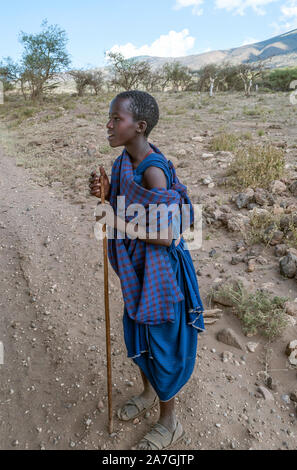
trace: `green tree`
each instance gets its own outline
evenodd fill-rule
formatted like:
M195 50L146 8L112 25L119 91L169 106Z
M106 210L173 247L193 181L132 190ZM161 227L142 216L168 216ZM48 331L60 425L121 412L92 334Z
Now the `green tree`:
M164 78L163 84L167 85L170 84L173 90L176 91L180 90L184 91L192 84L193 78L189 68L183 65L177 61L169 62L165 63L161 69L161 73Z
M90 76L88 72L83 70L73 70L69 72L69 74L73 79L75 83L78 96L82 96L84 93L86 88L89 84L90 78Z
M209 92L210 96L213 96L213 92L215 84L217 84L219 77L220 73L220 69L217 65L213 64L208 64L200 69L199 71L200 77L198 86L200 91L202 91L206 89L210 91Z
M67 37L65 31L59 28L58 25L48 25L47 20L43 20L41 26L42 30L41 33L34 34L20 33L20 41L24 47L21 66L23 78L29 87L32 99L37 99L42 100L45 91L50 90L56 87L59 82L49 83L55 79L56 74L68 68L71 62L68 54L66 50Z
M88 86L93 89L96 95L102 90L104 83L105 82L103 72L100 70L92 70L94 71L90 71L88 77Z
M263 76L263 63L261 61L251 64L246 63L242 64L241 64L237 67L238 75L242 80L244 85L245 94L246 96L250 96L252 86L257 78L258 78Z
M6 57L1 60L0 65L0 80L3 84L4 92L13 89L13 88L15 84L19 79L20 75L20 68L18 64L13 62L12 58L10 57Z
M267 83L266 84L271 88L276 91L289 91L290 89L290 84L292 81L297 79L297 67L290 67L292 68L287 67L287 68L276 69L271 71L266 79Z
M117 52L106 52L106 56L111 64L112 74L113 74L112 83L115 88L119 87L125 90L130 90L138 87L138 86L147 76L151 70L150 66L147 62L143 61L139 61L135 59L125 59L121 53Z

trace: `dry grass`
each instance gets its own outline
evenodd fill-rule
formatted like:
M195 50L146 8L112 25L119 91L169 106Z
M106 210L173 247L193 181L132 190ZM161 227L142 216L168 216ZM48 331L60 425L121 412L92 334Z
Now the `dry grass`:
M238 137L232 134L224 133L220 133L220 134L212 138L210 144L209 149L212 151L234 151L236 148L238 144Z
M243 332L247 335L253 335L259 333L266 337L270 342L280 336L287 325L286 315L284 309L284 304L289 298L275 296L271 297L267 292L258 289L255 293L251 293L246 290L241 282L238 282L236 286L229 284L225 285L218 290L219 295L232 300L236 314L242 322Z
M283 231L284 235L283 242L293 248L297 248L297 232L296 213L286 214L287 215L281 214L276 215L271 212L264 213L261 214L256 211L252 211L250 218L250 222L249 229L246 234L246 241L250 246L261 242L268 246L273 238L275 231ZM283 229L281 223L282 217L286 217L289 221L287 227Z
M267 189L272 181L282 178L285 174L285 160L284 151L276 147L269 143L264 143L263 145L257 144L251 144L246 147L238 148L235 154L235 157L229 168L228 173L229 177L231 175L230 181L234 187L237 187L241 189L249 187L260 187Z
M100 164L104 165L107 171L111 170L112 161L119 153L121 149L111 149L106 140L106 126L109 105L116 93L110 92L97 96L89 94L82 97L74 96L69 93L60 93L46 97L42 104L36 104L23 100L20 96L12 95L5 97L5 103L0 108L0 123L2 130L2 146L6 146L8 153L17 156L19 165L33 169L37 179L44 184L50 184L54 181L63 181L63 189L74 188L76 192L86 194L87 190L84 180L92 169ZM199 154L208 149L230 151L236 153L235 178L241 185L256 181L258 186L277 175L279 178L281 165L274 167L274 160L270 159L264 164L260 153L245 161L243 167L241 161L242 147L250 142L265 139L266 135L261 137L261 121L256 122L253 116L246 116L242 125L233 124L232 119L242 119L244 109L256 107L258 99L262 97L261 107L280 110L276 123L293 123L297 113L286 105L283 94L273 94L268 97L254 96L248 100L240 93L218 93L210 99L207 93L199 95L193 91L181 93L153 93L160 107L160 120L157 127L151 134L151 141L156 143L167 155L179 155L181 147L186 150L185 160L194 158L193 171L187 176L195 178L203 169L204 162L199 162ZM205 137L202 146L197 146L192 141L192 137L199 135L206 130L211 130L215 137ZM87 150L90 144L96 148L95 154L89 154ZM261 171L250 169L254 164L261 166ZM291 146L297 145L296 137L292 137ZM265 168L273 163L268 174ZM32 145L32 141L38 141L39 145ZM244 126L250 122L254 126ZM264 176L259 179L259 174Z
M273 226L275 230L280 230L280 215L277 216L269 212L266 214L259 214L258 212L252 211L250 218L249 230L247 234L247 242L251 245L261 242L265 243L268 246L270 242L273 235L273 231L271 231L270 235L267 235L266 231L268 227L272 227Z

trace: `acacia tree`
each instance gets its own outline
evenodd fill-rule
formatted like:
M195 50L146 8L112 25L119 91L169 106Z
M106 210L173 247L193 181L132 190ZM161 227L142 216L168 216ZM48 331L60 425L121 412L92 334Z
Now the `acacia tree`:
M68 73L74 79L77 91L79 96L83 95L87 87L93 89L96 95L102 90L104 82L104 77L102 71L98 70L91 70L87 71L80 69L82 70L73 70Z
M240 64L238 67L238 74L242 80L244 84L245 95L249 97L251 92L251 89L255 79L263 75L263 63L259 61L259 62L252 65L250 64Z
M163 83L164 79L163 75L159 69L156 70L152 70L146 74L144 78L142 79L141 83L147 92L162 91L160 90L164 91L163 88Z
M93 89L96 95L102 90L104 83L104 76L102 71L100 70L92 70L94 71L89 71L88 79L88 83L89 87Z
M82 96L86 88L89 83L89 79L88 72L87 72L83 70L73 70L69 72L69 74L73 79L75 83L78 96Z
M19 65L16 63L14 63L11 57L7 57L2 59L0 63L0 81L2 82L3 86L4 92L13 89L13 88L15 84L19 79L20 73Z
M217 65L213 64L209 64L200 69L200 73L199 86L200 92L206 86L207 86L209 90L209 94L212 98L214 87L216 82L218 82L220 78L221 70Z
M121 53L117 52L106 52L106 56L111 63L112 71L113 75L112 82L115 87L120 87L126 90L130 90L137 87L147 76L151 71L150 65L144 61L139 61L131 59L125 59Z
M48 83L55 78L56 74L64 70L69 66L71 62L66 49L67 38L65 32L56 25L48 25L47 20L43 20L41 25L42 29L41 33L33 34L28 34L21 31L19 40L23 44L24 48L21 65L23 78L28 85L30 90L32 99L38 99L42 100L45 91L56 87L58 83Z
M166 86L170 83L174 91L182 90L183 91L187 89L192 82L192 75L189 68L183 65L177 61L172 62L168 62L164 64L161 70L162 76L163 74L165 86Z

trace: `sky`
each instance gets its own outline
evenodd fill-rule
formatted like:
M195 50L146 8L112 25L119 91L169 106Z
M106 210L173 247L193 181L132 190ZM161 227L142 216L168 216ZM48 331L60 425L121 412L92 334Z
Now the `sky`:
M19 41L19 35L21 31L34 34L40 32L42 20L47 19L49 24L56 24L66 32L68 38L67 49L72 61L71 68L92 68L106 65L105 51L120 51L126 57L145 55L164 57L176 57L232 48L267 39L290 30L297 28L297 0L151 0L147 2L136 0L50 0L15 0L11 2L1 2L0 27L0 59L9 56L15 61L20 60L23 48Z

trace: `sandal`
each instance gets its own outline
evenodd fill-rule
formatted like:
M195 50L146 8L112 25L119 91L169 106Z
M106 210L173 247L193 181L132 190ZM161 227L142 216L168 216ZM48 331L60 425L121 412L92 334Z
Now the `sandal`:
M146 399L140 396L132 396L122 407L117 410L117 415L120 420L124 421L128 421L137 417L138 417L150 409L158 403L158 395L156 395L153 402L149 403ZM137 413L136 413L132 415L126 412L124 409L127 406L132 406L132 405L137 408Z
M182 427L181 423L177 419L176 429L171 433L166 427L159 423L156 423L153 427L141 440L138 444L137 447L137 450L143 450L139 447L139 444L150 444L145 450L161 450L169 448L172 445L180 441L185 434L185 432Z

